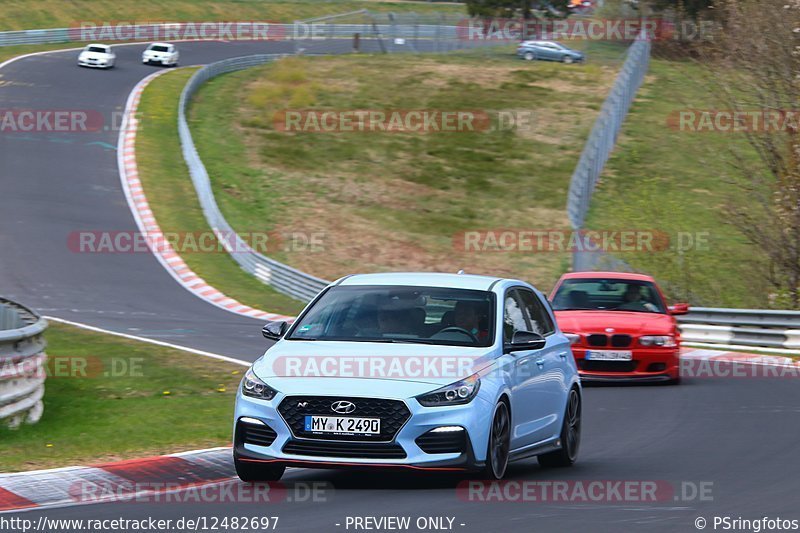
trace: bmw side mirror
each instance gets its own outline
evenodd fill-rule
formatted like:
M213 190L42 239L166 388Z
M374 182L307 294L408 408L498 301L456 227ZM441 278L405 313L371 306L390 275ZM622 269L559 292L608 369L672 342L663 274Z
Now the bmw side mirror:
M542 336L540 334L526 331L518 331L513 334L511 343L506 345L506 352L509 353L516 351L531 350L538 350L544 348L547 340Z
M285 334L288 329L288 323L284 321L274 321L266 324L262 329L262 335L266 338L272 340L279 340Z
M674 315L683 315L689 313L689 305L685 303L677 303L668 307L669 314Z

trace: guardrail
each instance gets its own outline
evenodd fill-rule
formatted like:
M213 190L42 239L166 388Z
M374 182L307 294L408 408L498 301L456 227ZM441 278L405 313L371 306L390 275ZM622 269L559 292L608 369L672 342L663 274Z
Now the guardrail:
M48 323L28 308L4 298L0 298L0 421L12 428L17 427L23 422L36 423L43 413L43 404L46 355L44 351L46 344L43 335Z
M186 118L187 105L200 86L208 80L222 74L264 64L284 56L280 55L254 55L225 60L208 65L195 73L184 88L180 98L178 116L178 126L183 155L186 162L204 214L207 221L233 259L246 271L254 275L263 282L270 285L280 292L304 301L309 301L330 282L316 277L269 258L252 249L233 229L223 215L215 199L208 173L201 160L191 135Z
M201 205L205 218L222 243L226 250L243 269L282 293L304 301L309 301L330 282L296 269L265 256L252 249L232 228L220 210L215 198L207 170L203 164L193 140L186 118L187 107L192 97L203 84L210 79L219 75L264 64L286 56L282 54L266 54L232 58L207 65L195 73L184 88L180 98L178 114L178 128L184 157ZM474 42L460 41L458 45L480 46L502 45L504 42ZM446 51L437 46L430 51Z
M172 41L186 38L196 40L217 40L222 37L231 40L288 40L350 38L357 33L367 37L377 34L392 38L440 40L463 40L461 34L463 27L451 24L409 23L386 24L358 23L353 24L307 23L301 22L289 24L257 23L238 23L232 32L220 34L226 30L220 28L206 29L207 35L203 34L200 22L128 25L41 29L0 32L0 46L67 43L86 44L90 42L129 42L161 40ZM191 25L195 25L198 29L194 30Z
M678 317L683 342L690 344L737 346L768 348L782 350L800 350L800 312L796 311L716 308L692 307L689 314Z

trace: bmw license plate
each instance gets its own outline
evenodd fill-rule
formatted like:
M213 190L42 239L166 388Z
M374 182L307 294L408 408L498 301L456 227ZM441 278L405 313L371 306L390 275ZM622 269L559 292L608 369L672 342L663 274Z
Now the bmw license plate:
M611 350L587 350L585 357L586 360L616 361L632 361L632 351L620 350L615 351Z
M307 415L305 418L305 431L315 433L328 433L344 435L358 435L371 436L380 434L380 418L363 418L343 417L325 416Z

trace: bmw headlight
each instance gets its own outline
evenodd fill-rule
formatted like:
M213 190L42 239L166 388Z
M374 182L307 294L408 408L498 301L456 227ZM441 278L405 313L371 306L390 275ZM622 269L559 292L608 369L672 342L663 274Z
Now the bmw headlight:
M242 382L242 391L243 395L250 397L267 400L273 399L277 393L277 391L269 386L255 375L251 367L246 373Z
M571 345L573 345L579 343L582 337L578 334L572 333L564 333L565 336L569 341Z
M676 346L675 338L670 335L666 335L662 336L642 336L639 341L642 346L672 347Z
M465 379L417 397L420 404L427 407L457 405L469 403L476 396L480 386L480 380L476 374Z

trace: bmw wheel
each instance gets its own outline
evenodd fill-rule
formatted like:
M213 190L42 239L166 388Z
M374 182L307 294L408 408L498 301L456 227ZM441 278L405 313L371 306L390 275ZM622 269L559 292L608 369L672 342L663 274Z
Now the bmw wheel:
M523 56L525 60L531 61L535 59L536 59L536 55L532 52L526 52Z
M567 64L571 64L574 62L574 58L572 56L566 55L562 58L563 63Z
M577 389L573 387L570 391L560 437L562 445L561 449L538 456L538 461L542 467L564 467L573 465L577 459L580 441L581 423L581 400L580 395Z
M505 402L502 401L497 404L491 424L485 469L484 470L484 478L495 480L501 479L504 475L508 464L510 445L510 418L508 408Z
M259 463L243 462L234 456L234 464L237 475L243 482L277 481L281 478L285 470L285 466L280 466L269 463Z

